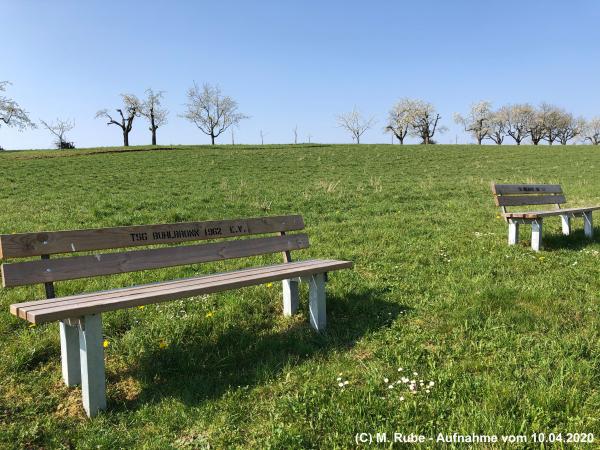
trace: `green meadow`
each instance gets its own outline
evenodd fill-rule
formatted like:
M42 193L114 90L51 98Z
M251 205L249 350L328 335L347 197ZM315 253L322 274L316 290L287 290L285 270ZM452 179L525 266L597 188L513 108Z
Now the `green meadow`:
M312 247L292 254L297 259L330 258L354 260L355 269L331 273L327 287L328 329L318 335L308 325L307 287L302 284L300 312L291 318L282 317L281 285L276 283L104 314L108 410L91 420L84 415L79 388L66 388L61 380L58 324L32 326L8 313L11 303L43 298L43 286L0 290L0 448L354 448L356 432L417 433L435 438L439 433L487 434L592 433L600 439L600 226L593 241L585 239L581 220L575 221L573 235L561 237L559 218L547 219L544 228L544 252L533 253L528 246L529 228L522 226L522 243L508 248L506 223L498 217L489 182L561 183L570 205L600 204L600 148L591 146L505 146L277 145L111 149L0 152L0 233L71 229L273 215L303 214ZM261 257L56 283L58 296L280 262L281 255ZM411 392L405 379L415 380L416 390Z

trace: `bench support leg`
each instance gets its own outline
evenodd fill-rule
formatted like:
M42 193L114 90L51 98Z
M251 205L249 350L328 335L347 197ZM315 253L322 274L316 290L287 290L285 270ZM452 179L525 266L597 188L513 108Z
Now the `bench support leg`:
M590 211L588 212L583 213L584 226L584 230L585 236L589 238L593 238L593 227L592 212Z
M80 357L79 338L79 331L77 327L69 325L63 321L59 321L60 333L61 355L62 374L65 384L70 387L75 386L81 383Z
M536 219L531 223L532 229L531 242L531 246L534 251L540 251L542 243L542 228L543 223L542 219Z
M311 276L309 280L309 313L311 326L317 331L321 331L325 329L326 325L326 307L325 284L325 273L319 273Z
M570 235L571 231L571 221L569 216L567 215L561 215L562 229L562 234L566 236Z
M518 243L519 239L519 222L509 221L508 245L515 245Z
M97 415L98 411L106 408L104 356L102 334L102 323L100 314L84 316L79 326L79 339L81 366L82 389L83 405L88 417L93 417Z
M299 303L299 290L298 281L294 280L282 280L283 292L283 308L284 316L290 316L296 313Z

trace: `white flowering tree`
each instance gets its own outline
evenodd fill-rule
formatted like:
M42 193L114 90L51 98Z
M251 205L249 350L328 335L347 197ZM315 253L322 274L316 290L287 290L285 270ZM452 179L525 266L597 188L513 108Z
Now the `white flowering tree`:
M107 125L115 125L122 129L124 146L129 146L129 134L132 129L134 119L140 115L142 104L136 96L132 94L121 94L123 102L123 106L115 110L119 115L116 120L110 115L107 109L99 110L96 114L95 118L104 118L108 120Z
M489 136L491 131L490 127L491 123L491 119L493 114L490 101L481 101L471 105L470 111L466 117L463 117L460 113L455 113L454 119L457 124L463 125L464 129L472 135L477 142L478 145L481 145L483 140Z
M421 140L421 144L435 144L433 138L436 132L441 133L447 131L446 127L438 126L441 117L432 104L421 100L412 100L413 118L409 131L409 135L420 138Z
M27 111L22 108L16 101L2 94L11 83L7 81L0 81L0 126L4 125L8 127L15 127L21 131L27 128L36 128L36 126L30 119Z
M193 123L205 134L211 137L211 144L215 146L215 139L219 136L231 126L237 126L241 120L249 118L247 116L238 112L238 103L230 97L222 94L220 88L206 83L201 88L195 83L187 92L188 103L186 103L186 110L182 117Z
M588 121L583 130L582 136L584 141L589 141L593 145L600 145L600 117L596 117Z
M74 129L75 125L75 120L56 119L56 121L50 123L40 119L40 122L44 128L45 128L57 138L57 139L54 143L58 149L71 149L75 148L74 143L67 140L66 134Z
M146 97L140 107L140 115L146 118L149 123L149 131L151 131L152 141L152 145L157 145L156 133L158 128L166 124L167 120L168 111L162 107L161 102L165 91L159 91L155 92L150 88L145 91Z
M556 135L557 139L562 145L566 145L571 140L581 135L586 126L584 118L575 118L571 113L563 112L561 117L557 124L556 131Z
M530 132L531 124L535 117L535 110L530 104L524 103L526 104L517 104L504 107L507 115L507 134L512 137L517 145L518 145L529 136Z
M488 124L488 134L487 138L491 140L498 145L502 144L507 134L508 126L508 112L506 106L492 112L489 119Z
M340 114L337 117L338 126L348 131L352 136L353 141L357 144L360 144L360 138L366 131L372 127L375 122L375 118L373 117L366 119L355 106L352 111Z
M408 134L414 121L416 108L413 100L407 98L403 98L395 104L389 112L387 125L385 127L383 131L392 133L399 141L400 145L404 145L404 140Z

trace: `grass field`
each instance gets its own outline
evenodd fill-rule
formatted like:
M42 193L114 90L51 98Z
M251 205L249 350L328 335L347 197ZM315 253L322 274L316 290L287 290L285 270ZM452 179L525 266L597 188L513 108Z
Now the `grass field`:
M296 253L296 258L323 257L353 260L356 268L332 274L328 288L328 331L318 336L308 326L305 286L299 315L289 319L283 318L279 283L105 314L108 411L89 421L82 412L79 390L63 387L60 376L60 350L57 324L33 327L9 314L9 304L43 296L42 286L0 291L0 447L165 448L353 448L355 432L414 432L433 437L440 433L530 434L534 432L587 432L600 437L600 238L587 242L579 220L571 237L560 237L560 220L549 220L543 231L546 251L535 255L528 247L528 228L522 227L522 245L506 246L506 224L498 218L489 187L490 182L561 182L571 205L600 204L600 149L589 146L551 147L316 145L251 147L181 147L151 151L146 149L14 152L0 153L0 233L50 230L299 213L305 217L312 248ZM280 260L275 256L60 283L56 291L61 295L186 276ZM388 385L405 376L434 386L411 395L405 383Z

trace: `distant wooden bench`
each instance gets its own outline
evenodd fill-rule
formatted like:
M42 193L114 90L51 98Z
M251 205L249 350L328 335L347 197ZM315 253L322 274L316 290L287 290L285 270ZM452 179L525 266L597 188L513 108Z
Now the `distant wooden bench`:
M69 387L81 383L84 408L90 418L106 407L104 358L101 314L105 312L278 281L283 282L283 313L290 316L298 309L298 283L301 278L309 283L309 313L311 326L317 331L324 330L326 323L325 296L326 276L328 272L353 267L350 261L324 260L311 260L292 262L291 251L309 247L308 235L302 233L286 235L289 231L303 230L304 226L302 216L288 216L82 230L0 235L0 259L39 257L43 259L5 263L1 266L3 287L9 287L45 283L47 299L10 305L11 313L34 324L60 321L61 358L63 379ZM64 297L55 297L53 283L59 281L269 254L283 252L284 263L228 272ZM277 236L227 240L196 245L175 246L111 253L97 253L50 260L50 255L132 247L254 235L278 232Z
M567 203L561 185L527 184L492 184L492 191L494 195L496 204L502 211L502 215L508 224L509 228L508 237L508 245L515 245L519 239L519 224L530 224L532 228L531 246L534 251L539 251L542 245L542 232L543 218L551 216L560 216L562 221L562 231L564 235L569 235L571 231L571 218L583 216L585 236L593 238L593 228L592 211L599 210L600 206L569 208L561 208L562 204ZM533 205L555 205L555 209L547 210L508 212L506 208L510 206L531 206Z

